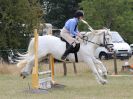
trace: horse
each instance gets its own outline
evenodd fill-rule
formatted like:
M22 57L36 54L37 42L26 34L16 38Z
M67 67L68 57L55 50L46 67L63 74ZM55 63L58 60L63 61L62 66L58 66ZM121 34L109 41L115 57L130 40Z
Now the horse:
M86 32L82 33L83 37L81 40L79 51L77 52L78 60L79 62L83 62L87 64L87 66L89 66L95 76L96 80L101 84L106 84L107 82L107 78L106 80L107 75L107 71L106 67L102 64L102 62L94 57L94 55L95 51L98 46L104 46L107 48L108 48L107 45L111 44L112 42L111 34L109 29L98 29L100 30L95 30L92 32ZM61 56L62 56L66 49L66 43L61 40L60 38L50 35L46 35L42 36L39 36L38 39L38 60L40 61L45 58L48 54L52 54L55 59L60 60L61 60ZM34 39L33 37L29 44L27 54L24 60L20 61L17 65L19 67L25 66L21 71L21 76L24 78L30 74L34 65L35 56L34 55ZM75 60L74 54L70 53L67 57L68 60L69 58L69 61L74 62Z

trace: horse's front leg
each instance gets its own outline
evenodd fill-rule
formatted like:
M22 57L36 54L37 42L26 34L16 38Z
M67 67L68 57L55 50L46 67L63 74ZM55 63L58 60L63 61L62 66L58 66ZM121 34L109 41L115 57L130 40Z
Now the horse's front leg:
M106 80L107 76L107 69L106 68L101 61L95 58L93 58L94 63L96 64L99 71L100 73L101 71L101 74Z
M99 73L98 72L95 65L92 57L90 56L85 56L84 58L84 62L87 63L94 74L98 82L100 82L102 84L106 84L107 82L107 80L103 79Z

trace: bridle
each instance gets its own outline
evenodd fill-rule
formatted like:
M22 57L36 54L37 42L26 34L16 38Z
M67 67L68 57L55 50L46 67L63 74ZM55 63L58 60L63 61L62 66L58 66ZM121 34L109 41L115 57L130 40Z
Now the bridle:
M104 40L103 44L99 44L95 42L93 42L89 40L88 39L88 37L84 35L83 36L81 39L83 40L83 43L84 41L87 45L87 42L89 42L97 45L100 46L104 47L109 50L110 48L112 51L113 45L114 44L107 44L107 40L105 36L105 32L104 31L103 42ZM88 23L88 22L82 19L81 21L87 25L88 26L88 30L89 28L92 33L94 30ZM105 29L107 29L106 27Z
M88 42L89 42L93 44L97 45L101 47L105 47L108 51L112 52L113 50L113 44L108 44L108 43L105 32L104 31L103 38L103 44L97 43L92 41L88 39L88 36L83 35L83 37L81 38L86 45Z
M109 51L113 51L113 44L108 44L108 42L104 31L103 38L103 44L98 43L94 42L93 42L90 40L88 40L88 36L83 35L83 37L81 38L86 45L88 42L89 42L96 45L103 47L104 47Z
M104 33L103 39L104 43L103 41L103 47L104 47L110 51L113 51L113 44L108 44L105 34L105 31Z
M98 43L94 42L93 42L90 40L88 40L88 36L83 35L83 37L81 38L86 45L88 41L89 42L96 45L104 47L107 47L107 40L105 36L105 32L104 31L103 42L104 40L103 44Z
M100 46L102 45L95 42L91 42L93 41L88 40L88 36L84 36L81 38L86 45L88 41L89 42Z

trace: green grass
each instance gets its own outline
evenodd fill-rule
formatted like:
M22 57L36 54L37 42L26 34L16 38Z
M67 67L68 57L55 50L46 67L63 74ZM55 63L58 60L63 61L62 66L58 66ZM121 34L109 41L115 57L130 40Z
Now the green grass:
M85 73L80 73L77 75L75 75L71 73L66 77L64 77L61 75L56 75L56 81L59 81L57 82L66 86L64 88L60 88L52 89L48 90L48 93L38 94L26 93L28 92L24 91L28 89L28 83L31 83L31 81L30 77L29 77L24 80L18 77L20 76L10 75L0 75L0 99L132 99L133 95L133 89L132 91L133 81L133 77L108 77L108 84L104 85L101 85L97 83L93 75L89 72L83 72Z
M76 76L73 72L73 68L72 64L68 63L67 65L68 71L68 73L66 77L63 76L63 68L62 64L55 64L55 81L61 84L65 85L65 87L63 88L56 88L48 90L48 93L33 94L24 90L28 90L29 86L27 85L31 84L31 76L25 79L24 80L20 78L18 73L16 72L17 73L13 73L18 70L13 66L12 65L13 68L12 69L10 65L5 71L10 71L10 68L12 73L13 74L7 74L2 72L2 74L0 74L0 99L133 99L133 76L126 77L128 76L122 77L113 77L109 76L108 79L108 83L105 85L98 84L94 76L90 70L89 67L82 63L80 63L76 64L77 70L78 72ZM109 72L109 74L112 74L114 70L113 64L113 60L109 60L107 61L103 61L103 62L106 66ZM118 73L121 74L128 74L132 75L133 73L126 71L128 72L121 72L121 66L123 65L124 61L117 60L118 69ZM129 60L130 65L131 64L133 64L133 58Z

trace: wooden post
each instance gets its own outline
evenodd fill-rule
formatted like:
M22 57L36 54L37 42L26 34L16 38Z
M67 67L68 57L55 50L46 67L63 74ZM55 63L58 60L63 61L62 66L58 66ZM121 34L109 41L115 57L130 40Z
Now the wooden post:
M38 73L38 36L37 29L35 29L34 32L34 53L35 57L33 70L32 73L32 88L37 89L39 88L39 84Z
M52 55L50 55L50 59L51 71L52 82L56 82L54 80L54 59Z
M67 70L66 63L64 61L63 63L64 75L65 77L67 74Z
M66 62L63 62L64 75L65 77L67 74L67 69ZM73 62L74 73L77 74L77 71L75 62Z
M77 73L77 71L75 62L73 62L74 72L76 75Z
M117 69L117 60L116 57L117 59L116 55L116 51L114 51L114 74L117 75L118 74Z
M50 59L49 58L50 64L49 69L50 67L51 71L52 83L54 84L55 83L54 78L54 58L51 54L49 57ZM48 35L52 35L52 25L49 25L49 30L47 31L48 33Z

